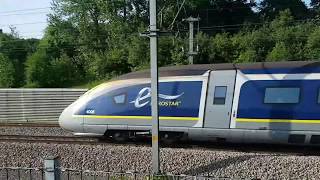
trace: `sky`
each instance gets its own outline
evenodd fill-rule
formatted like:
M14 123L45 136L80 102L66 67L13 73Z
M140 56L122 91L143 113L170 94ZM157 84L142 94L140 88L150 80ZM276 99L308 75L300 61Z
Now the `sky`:
M19 34L21 38L41 38L47 25L47 15L50 11L51 1L53 0L0 0L0 28L5 32L10 32L10 26L16 27L16 29ZM310 0L303 0L308 5L310 2Z
M5 32L10 32L10 25L15 27L21 37L26 38L30 38L32 37L37 38L41 38L47 25L47 14L50 12L51 0L0 0L0 28Z

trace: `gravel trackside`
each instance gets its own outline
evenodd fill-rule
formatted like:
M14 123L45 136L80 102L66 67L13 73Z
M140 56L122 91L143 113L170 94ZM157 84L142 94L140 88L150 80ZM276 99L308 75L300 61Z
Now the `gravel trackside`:
M163 172L174 174L203 175L210 175L216 177L226 178L265 179L320 179L320 156L301 156L289 154L269 153L251 153L232 151L225 151L210 149L201 149L161 148L161 157L162 161L161 168ZM0 166L16 166L29 167L31 163L33 167L43 167L43 158L47 156L60 156L61 167L90 170L117 171L136 171L142 173L149 173L151 170L151 148L146 146L134 145L115 145L117 144L89 145L61 144L0 142Z
M73 136L73 134L62 129L63 128L57 127L0 127L0 135L17 135L36 136Z

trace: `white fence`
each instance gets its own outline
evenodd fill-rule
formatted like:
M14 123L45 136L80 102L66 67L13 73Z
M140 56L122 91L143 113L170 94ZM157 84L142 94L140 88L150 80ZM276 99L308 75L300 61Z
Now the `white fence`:
M51 123L53 124L57 123L58 118L64 108L65 108L77 99L88 90L86 89L0 89L0 123Z

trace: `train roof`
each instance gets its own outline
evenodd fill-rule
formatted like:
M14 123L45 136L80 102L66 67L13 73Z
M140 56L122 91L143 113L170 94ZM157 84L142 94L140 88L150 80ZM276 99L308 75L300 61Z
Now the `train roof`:
M229 70L240 70L249 72L250 70L254 71L261 70L284 69L291 70L315 68L320 68L320 62L314 61L290 61L286 62L267 62L245 63L236 63L214 64L204 64L184 65L164 67L159 68L159 77L176 76L185 76L202 75L208 71ZM141 78L150 78L150 69L130 73L122 75L112 80L134 79Z

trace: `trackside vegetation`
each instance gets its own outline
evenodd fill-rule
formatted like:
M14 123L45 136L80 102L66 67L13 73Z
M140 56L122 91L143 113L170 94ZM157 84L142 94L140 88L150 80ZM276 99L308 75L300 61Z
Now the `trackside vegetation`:
M52 13L47 15L49 24L42 39L22 39L13 27L11 33L4 33L0 31L0 87L79 87L82 83L91 86L115 76L149 67L149 39L138 34L148 30L148 0L115 0L111 1L101 0L52 0ZM171 31L171 36L161 37L159 41L159 66L187 64L188 40L188 24L181 19L192 16L201 18L199 31L196 36L195 44L199 50L193 61L198 64L210 63L253 62L275 61L320 60L320 1L312 0L310 5L306 5L302 0L263 0L258 3L250 3L246 0L217 0L213 1L205 0L190 0L182 1L170 0L164 1L160 0L158 4L158 13L159 29L163 31Z

